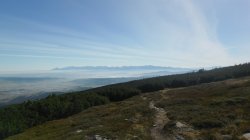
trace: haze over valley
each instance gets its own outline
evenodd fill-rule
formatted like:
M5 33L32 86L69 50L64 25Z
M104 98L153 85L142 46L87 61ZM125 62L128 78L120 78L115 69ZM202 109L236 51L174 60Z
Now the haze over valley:
M184 68L161 67L153 66L137 66L115 67L99 66L95 67L91 66L83 67L75 67L55 68L51 70L46 71L29 73L9 74L0 74L0 106L8 105L9 104L20 103L27 100L31 100L43 98L51 94L60 94L68 92L79 91L101 86L118 83L145 78L173 74L183 73L192 71L192 69Z

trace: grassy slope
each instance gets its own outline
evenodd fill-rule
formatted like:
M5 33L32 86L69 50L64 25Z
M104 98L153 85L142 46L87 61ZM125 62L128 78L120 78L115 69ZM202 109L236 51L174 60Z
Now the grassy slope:
M104 106L94 107L68 118L49 122L39 126L26 130L25 132L8 138L9 140L22 139L83 139L87 136L92 136L98 134L109 138L128 139L150 139L150 129L152 128L154 112L149 109L148 105L151 100L155 101L156 106L163 108L168 112L167 115L171 122L178 121L191 126L198 132L196 136L205 139L220 139L221 135L226 135L225 134L237 137L247 132L250 132L250 77L244 78L194 86L190 87L164 90L143 95L147 98L144 101L139 95L130 99L121 102L113 103ZM187 134L180 132L180 135L187 137L192 137ZM170 128L165 131L166 135L172 133L167 131L176 128ZM84 130L78 134L76 131L79 130ZM172 125L165 125L167 126L172 127Z
M185 88L181 88L167 92L162 91L160 95L165 97L157 102L156 106L161 107L167 110L169 119L173 121L180 121L193 126L197 130L199 130L200 135L205 139L221 139L221 135L229 135L233 136L233 139L238 139L237 137L245 133L249 133L250 131L250 78L246 76L246 78L230 80L225 81L206 84ZM159 95L154 97L159 99Z
M11 137L8 139L17 140L30 140L28 139L37 140L44 140L51 139L55 140L68 139L84 139L89 136L99 135L114 139L117 138L132 139L138 137L145 139L145 140L150 139L150 126L152 126L152 122L153 112L148 107L148 101L143 100L138 96L132 98L125 101L113 103L106 105L91 108L65 119L57 120L48 122L44 124L27 130L23 133ZM77 134L77 130L84 130L81 132Z
M77 92L70 93L59 96L50 96L45 99L39 100L40 101L25 102L21 104L8 106L8 107L0 109L0 139L23 132L27 129L46 122L49 121L64 118L80 112L90 107L94 106L108 103L110 101L121 101L137 95L141 93L146 93L154 91L162 90L165 88L171 88L184 87L206 83L225 80L227 79L244 77L245 76L250 76L250 63L243 64L215 69L207 71L201 69L197 72L191 72L191 73L163 76L139 80L96 88L85 91Z

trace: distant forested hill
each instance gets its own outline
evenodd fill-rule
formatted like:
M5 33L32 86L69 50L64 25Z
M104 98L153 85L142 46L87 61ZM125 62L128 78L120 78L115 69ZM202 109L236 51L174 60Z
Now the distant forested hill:
M115 101L120 101L131 97L136 95L159 90L166 88L171 88L182 87L224 80L232 78L237 78L246 76L250 76L250 63L247 63L238 65L210 70L206 71L207 70L202 69L196 72L194 72L183 74L172 75L146 79L133 81L124 83L111 85L93 89L81 92L75 92L62 95L51 95L44 99L36 101L28 101L17 105L13 105L0 109L0 139L19 133L30 127L46 122L46 121L63 118L80 112L83 110L93 106L105 104Z

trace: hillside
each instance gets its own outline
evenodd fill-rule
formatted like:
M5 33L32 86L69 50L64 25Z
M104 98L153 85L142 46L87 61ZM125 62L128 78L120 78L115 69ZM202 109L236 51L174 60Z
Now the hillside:
M0 139L22 132L27 129L44 123L48 121L60 119L68 117L83 111L94 106L103 105L107 105L127 99L138 95L142 96L150 92L155 92L161 90L172 88L181 88L213 82L220 81L228 79L250 76L250 63L221 68L217 68L212 70L207 71L202 69L198 71L184 74L171 75L139 80L134 81L125 83L110 85L85 91L79 92L74 92L62 95L51 95L44 99L35 101L28 101L17 105L13 105L0 109ZM153 105L159 105L154 103L150 108L158 108ZM160 112L158 116L164 116L164 113Z
M55 140L66 139L90 139L94 138L121 139L160 139L164 137L166 139L186 139L219 140L228 138L234 140L239 139L243 139L242 135L246 133L250 133L250 114L249 110L250 104L250 77L245 77L245 78L226 80L227 81L216 82L187 87L177 88L167 88L159 91L147 93L133 97L124 101L112 103L105 105L90 108L80 113L64 119L52 121L46 123L27 130L25 132L8 138L8 140L26 140L30 139L34 140L51 139Z

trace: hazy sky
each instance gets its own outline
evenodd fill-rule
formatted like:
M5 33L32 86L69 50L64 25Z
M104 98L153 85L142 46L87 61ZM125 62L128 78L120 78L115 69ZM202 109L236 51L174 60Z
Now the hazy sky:
M73 66L96 65L118 66L125 65L152 65L186 67L197 67L233 65L239 63L250 61L250 0L0 0L0 71L37 70L41 70L50 69L56 67Z

